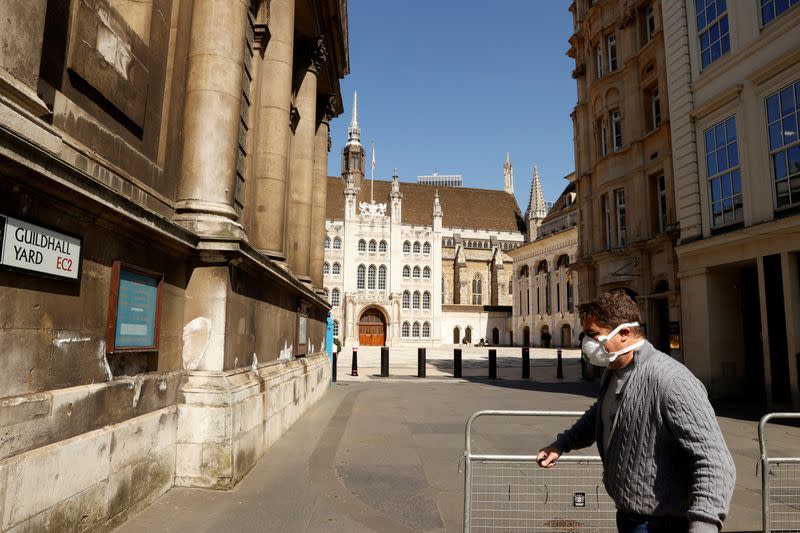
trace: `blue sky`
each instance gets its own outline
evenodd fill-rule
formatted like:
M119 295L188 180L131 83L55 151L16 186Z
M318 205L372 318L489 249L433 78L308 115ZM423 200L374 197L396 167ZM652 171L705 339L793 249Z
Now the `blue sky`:
M533 164L538 165L546 201L553 201L567 183L562 178L574 169L573 135L570 114L576 102L576 84L570 75L575 63L565 55L573 24L567 0L498 0L489 3L472 0L349 0L350 63L352 72L342 82L345 113L334 120L331 129L333 145L329 161L329 175L340 175L341 150L345 143L352 110L352 91L358 90L361 137L368 155L372 139L376 148L376 178L388 179L396 166L402 181L415 181L418 174L463 174L465 186L502 189L503 181L502 166L506 151L511 152L518 203L523 210L527 207Z

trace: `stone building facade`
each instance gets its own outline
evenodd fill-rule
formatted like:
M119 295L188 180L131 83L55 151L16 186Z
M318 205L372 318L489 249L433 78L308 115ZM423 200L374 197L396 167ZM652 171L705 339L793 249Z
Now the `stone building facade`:
M325 232L329 120L342 112L339 81L348 71L347 0L196 0L192 1L16 0L0 3L0 264L0 530L108 530L174 485L226 488L236 484L281 434L328 389L330 366L324 344L328 306L322 292L322 242Z
M800 118L800 5L776 1L749 2L682 0L664 4L664 28L670 101L675 111L671 125L677 210L680 234L677 250L682 293L684 360L687 366L705 382L712 396L738 396L777 407L800 407L800 381L798 375L800 344L800 213L800 187L800 139L797 125Z
M348 142L342 153L342 177L329 177L325 245L325 289L332 306L334 335L347 347L359 345L434 345L442 343L478 343L482 338L498 344L510 342L511 297L508 290L511 260L506 252L523 242L525 225L512 192L400 182L396 172L391 181L364 179L364 150L361 143L355 104Z
M573 113L576 186L578 198L578 258L572 266L577 273L580 299L593 299L605 290L623 289L634 296L642 309L648 338L656 347L680 359L681 351L675 335L681 330L680 280L677 275L675 244L677 238L669 107L676 101L667 99L667 63L664 44L665 30L661 0L577 0L570 7L574 20L574 33L570 39L569 55L576 61L573 76L577 81L578 101Z
M578 336L581 330L577 309L578 297L576 275L569 267L576 261L578 242L577 217L577 198L574 173L566 176L568 184L549 211L542 208L545 204L537 171L535 172L529 205L526 215L529 232L529 242L510 251L513 262L513 343L520 346L573 347L578 346Z

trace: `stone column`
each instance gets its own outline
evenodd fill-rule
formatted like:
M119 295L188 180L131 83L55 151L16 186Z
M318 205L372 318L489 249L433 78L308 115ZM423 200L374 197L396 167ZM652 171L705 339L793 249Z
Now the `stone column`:
M295 0L271 0L269 26L270 36L261 66L260 105L257 115L259 137L255 147L256 168L253 184L254 215L249 233L250 242L258 249L270 256L285 260L285 225L284 208L287 196L287 170L291 131L290 126L290 114L294 45Z
M287 225L287 261L291 270L297 278L303 281L311 282L311 234L316 126L317 73L325 58L325 50L322 39L309 49L308 65L295 98L295 103L299 116L299 121L296 127L292 155L292 172L289 182L289 198L286 215Z
M315 135L312 204L312 212L310 242L311 278L313 286L318 289L322 289L323 284L322 265L324 261L324 253L323 244L326 232L325 225L327 190L327 171L329 147L329 123L333 105L331 100L327 100L319 107L318 112L321 118Z
M185 101L183 155L176 207L178 213L174 219L199 234L240 238L242 233L233 204L237 161L244 52L248 5L244 0L196 0L194 5L188 53Z

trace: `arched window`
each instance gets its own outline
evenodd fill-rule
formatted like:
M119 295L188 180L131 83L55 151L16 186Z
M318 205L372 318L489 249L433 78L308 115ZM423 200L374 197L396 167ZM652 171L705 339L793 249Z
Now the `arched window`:
M365 252L366 250L366 242L364 239L360 239L358 242L358 251L361 252Z
M548 271L547 262L546 260L543 260L539 262L537 269L537 274L545 273Z
M405 309L409 309L410 307L410 292L408 291L404 291L402 297L402 308Z
M326 276L330 275L330 265L328 262L324 262L323 265L323 275Z
M468 326L465 330L464 335L464 341L469 345L472 341L472 328Z
M410 266L406 265L405 265L402 272L403 278L410 278L411 272Z
M430 299L431 299L430 293L426 290L423 294L422 303L422 308L425 309L430 309L431 305Z
M327 288L325 288L324 290L323 288L324 296L326 301L330 302L329 296L329 292Z
M357 273L357 289L364 289L365 287L366 268L363 264L358 266Z
M332 264L332 275L337 276L341 275L341 267L340 263L336 262Z
M334 320L333 325L333 335L334 337L338 337L339 335L339 328L340 326L338 321Z
M377 242L374 240L370 240L368 250L370 252L376 252L377 250Z
M508 285L508 294L511 295L513 294L512 289L512 280L509 280Z
M560 256L559 257L557 261L557 268L559 269L564 268L568 268L569 266L569 259L568 255L564 254Z
M402 330L401 334L403 338L408 338L410 335L410 325L407 321L402 324Z
M340 292L338 288L334 288L332 291L331 296L331 303L332 307L339 307L340 303Z
M380 290L386 290L386 273L387 271L385 266L381 265L378 270L378 284L377 288Z
M326 236L324 242L324 249L330 249L331 245L331 238Z
M367 289L374 290L376 287L376 267L373 265L371 265L368 270L367 285Z
M425 338L430 338L431 333L430 328L431 328L430 323L426 321L426 322L423 323L422 328L422 337Z
M423 267L422 276L425 279L430 279L431 275L431 271L429 267L427 266Z
M335 237L333 240L333 249L336 250L341 250L342 241L341 240L339 237Z
M420 323L418 322L414 322L412 328L412 337L417 338L421 337L420 336Z
M453 343L456 344L460 344L461 340L460 333L460 329L459 327L455 327L453 331Z
M473 279L472 284L472 305L482 305L482 277L476 273Z
M418 254L420 253L421 246L419 242L418 241L413 243L413 253Z
M403 244L403 253L407 253L406 254L411 252L411 245L409 241L405 241Z
M388 248L387 243L385 240L381 240L379 244L379 252L382 253L386 253Z
M429 242L425 242L423 245L423 254L426 255L430 255L431 251L431 246Z
M416 267L413 267L413 278L420 278L420 269L418 266L414 266Z
M418 291L414 291L412 301L412 305L413 309L419 309L420 307L420 292Z

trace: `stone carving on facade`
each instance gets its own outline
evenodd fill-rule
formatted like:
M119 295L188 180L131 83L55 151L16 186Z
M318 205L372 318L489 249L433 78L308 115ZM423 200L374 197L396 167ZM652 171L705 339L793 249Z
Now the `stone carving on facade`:
M360 210L360 215L363 217L385 217L385 212L387 207L387 203L366 202L362 202L359 204Z
M292 132L294 133L299 122L300 118L300 114L298 108L291 104L289 115L289 125Z
M328 55L324 36L321 36L316 42L309 47L309 69L319 72L320 70L327 60Z

